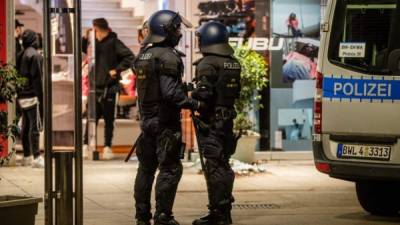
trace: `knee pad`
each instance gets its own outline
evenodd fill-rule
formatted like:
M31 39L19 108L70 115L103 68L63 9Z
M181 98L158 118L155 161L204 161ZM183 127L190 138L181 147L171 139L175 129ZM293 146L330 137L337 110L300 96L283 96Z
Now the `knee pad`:
M174 163L176 164L165 165L161 165L160 168L160 172L165 174L169 176L173 179L176 178L180 178L178 179L179 181L181 177L183 172L183 167L181 163Z

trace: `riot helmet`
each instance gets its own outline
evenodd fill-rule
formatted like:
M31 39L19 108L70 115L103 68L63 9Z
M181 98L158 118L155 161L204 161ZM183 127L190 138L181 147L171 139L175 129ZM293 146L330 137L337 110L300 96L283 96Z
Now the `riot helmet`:
M184 18L177 13L170 10L161 10L156 12L149 18L148 23L149 35L144 39L144 44L150 44L150 43L154 44L163 42L167 42L168 45L177 46L182 36L181 31L181 26L182 22L188 28L192 27L189 21Z
M196 32L196 36L198 36L199 40L199 46L201 53L207 53L227 56L231 55L235 52L229 44L229 33L225 25L219 22L211 21L204 24L198 28Z

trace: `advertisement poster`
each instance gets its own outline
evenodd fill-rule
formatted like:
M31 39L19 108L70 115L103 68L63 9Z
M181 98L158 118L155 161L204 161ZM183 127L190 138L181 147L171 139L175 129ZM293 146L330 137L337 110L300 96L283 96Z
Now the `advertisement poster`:
M274 0L272 6L272 21L273 37L284 38L285 42L282 52L282 72L281 77L277 77L278 80L290 86L297 80L304 80L315 79L316 75L317 59L320 41L321 1L319 0L301 0L297 1L285 0Z
M200 12L200 16L199 25L205 22L212 20L217 20L226 25L230 33L230 37L235 37L248 38L254 36L255 34L256 23L255 18L255 0L239 0L237 1L206 1L198 3L198 9Z
M322 0L273 0L271 5L272 29L272 36L275 38L283 38L284 42L283 49L279 52L274 52L271 56L271 116L270 120L271 124L271 134L276 136L272 138L271 149L278 149L287 151L294 150L312 150L312 130L313 102L315 85L315 81L317 74L317 68L318 54L320 43L320 31L322 4ZM281 143L273 140L282 140Z
M199 18L198 26L208 21L215 20L225 24L230 34L230 43L233 47L238 46L245 46L256 51L263 56L269 66L269 57L271 46L275 47L280 45L270 39L270 1L254 0L226 0L219 1L211 0L207 1L201 0L196 4L197 10L196 14ZM259 146L260 150L265 150L269 149L269 136L270 138L269 122L270 118L269 113L269 94L267 88L263 90L257 90L262 97L259 101L264 107L260 109L255 109L250 112L250 119L255 125L253 130L261 135Z

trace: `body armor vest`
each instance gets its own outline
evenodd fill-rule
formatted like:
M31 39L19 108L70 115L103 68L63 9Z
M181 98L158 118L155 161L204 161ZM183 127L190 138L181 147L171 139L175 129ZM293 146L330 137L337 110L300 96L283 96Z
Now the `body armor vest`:
M160 83L160 75L171 76L181 79L183 72L183 64L179 54L175 49L167 47L150 46L142 50L135 61L135 69L137 77L137 82L138 104L141 116L145 120L156 117L160 119L160 123L167 124L170 122L175 120L176 117L179 122L179 109L171 108L170 105L163 101L162 98L161 88L163 84Z
M236 99L240 97L240 88L241 90L240 82L241 66L235 58L228 56L228 57L211 55L212 56L206 56L201 60L207 60L214 68L218 77L217 81L214 85L214 93L216 94L215 103L216 106L233 107Z
M157 59L155 55L151 49L146 49L139 54L137 59L135 63L136 74L137 78L137 91L140 104L150 104L159 103L161 94L160 93L158 69L156 61Z

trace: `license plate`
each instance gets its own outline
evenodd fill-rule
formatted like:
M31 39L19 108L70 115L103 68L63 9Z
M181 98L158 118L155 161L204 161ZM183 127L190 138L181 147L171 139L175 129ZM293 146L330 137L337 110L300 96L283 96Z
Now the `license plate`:
M388 161L390 160L391 152L391 147L389 146L376 146L358 145L344 144L340 144L338 145L337 156L339 158L350 158L357 159L378 160Z

